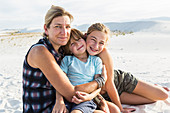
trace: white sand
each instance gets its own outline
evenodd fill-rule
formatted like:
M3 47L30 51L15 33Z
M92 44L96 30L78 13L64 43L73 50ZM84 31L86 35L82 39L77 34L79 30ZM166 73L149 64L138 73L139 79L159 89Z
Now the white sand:
M133 73L137 77L141 79L152 83L156 83L170 88L170 44L169 46L170 40L170 34L145 33L136 33L132 34L123 36L115 37L110 39L110 43L108 47L113 56L115 69L119 69ZM31 37L23 36L8 36L0 37L0 113L22 113L22 70L23 60L26 53L30 46L39 40L40 36L35 34ZM138 110L134 113L170 113L170 97L165 101L159 101L155 103L151 104L136 106L129 106L134 107ZM128 105L124 105L125 107Z
M170 34L147 33L145 33L139 32L141 33L135 33L132 35L121 36L112 38L109 43L109 47L108 47L111 52L113 56L115 69L119 69L130 72L138 78L148 82L155 83L160 85L165 86L170 88L170 51L169 53L170 47L169 43L170 41ZM142 105L136 106L129 106L136 109L135 113L170 113L170 98L169 98L165 101L159 101L155 103L151 104ZM126 105L125 105L124 107L130 107Z

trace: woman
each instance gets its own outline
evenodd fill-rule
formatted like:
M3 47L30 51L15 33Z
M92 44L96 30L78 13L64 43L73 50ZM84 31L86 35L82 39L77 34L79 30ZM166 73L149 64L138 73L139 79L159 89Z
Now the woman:
M136 79L132 74L124 72L120 70L114 70L113 67L113 63L112 58L108 51L106 47L106 43L108 39L109 35L109 30L107 27L100 23L97 23L92 25L88 28L86 41L87 45L87 50L90 56L91 55L98 55L102 60L106 67L107 73L107 81L105 87L108 92L103 94L104 98L107 100L114 102L119 108L122 112L126 111L126 110L122 108L121 103L126 104L141 104L152 103L158 100L164 100L168 98L168 93L166 92L170 90L167 88L158 87L158 86L144 82L144 81ZM76 98L75 101L79 101ZM82 100L80 99L79 99L80 102ZM111 89L113 90L108 90ZM119 97L120 95L120 99Z
M80 91L79 90L89 93L97 89L98 85L98 84L95 80L91 82L84 85L74 86L72 85L67 77L63 71L59 67L61 59L63 53L61 52L59 48L67 43L69 39L70 35L70 29L71 31L70 25L73 19L73 16L62 8L57 6L52 6L48 11L45 17L44 31L44 38L39 40L39 42L35 44L31 47L27 53L24 61L23 70L23 112L26 113L31 113L36 112L47 113L52 112L53 106L54 108L55 101L56 99L56 105L61 109L57 109L60 111L61 110L65 112L65 106L62 99L60 98L59 94L63 95L68 101L71 101L72 97L75 95L76 91ZM54 91L56 90L57 92Z

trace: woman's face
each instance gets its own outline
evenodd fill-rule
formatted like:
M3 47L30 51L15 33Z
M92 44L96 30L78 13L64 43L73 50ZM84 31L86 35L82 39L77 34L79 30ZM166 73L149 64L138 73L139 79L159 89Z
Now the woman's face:
M105 46L107 41L107 36L108 38L107 34L100 31L94 31L90 33L87 37L86 42L87 50L90 55L99 55L97 54L101 53Z
M66 45L69 39L71 30L70 23L71 25L70 18L67 16L60 16L55 18L54 18L51 23L49 28L46 28L46 25L44 26L45 32L48 36L49 40L53 45L58 46Z

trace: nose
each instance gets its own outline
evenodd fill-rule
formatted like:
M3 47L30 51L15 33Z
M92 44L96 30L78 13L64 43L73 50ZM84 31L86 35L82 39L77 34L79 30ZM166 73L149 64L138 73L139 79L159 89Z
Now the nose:
M98 43L95 43L94 46L94 47L97 51L98 47Z
M78 47L80 44L80 42L76 41L75 43Z
M67 31L68 30L64 27L62 27L61 32L61 34L65 35Z

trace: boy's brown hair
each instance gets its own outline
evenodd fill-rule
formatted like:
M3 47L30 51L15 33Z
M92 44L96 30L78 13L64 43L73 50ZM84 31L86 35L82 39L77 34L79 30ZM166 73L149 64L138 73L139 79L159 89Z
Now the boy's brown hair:
M71 42L71 38L72 39L77 41L82 38L84 39L84 34L80 31L74 28L71 29L70 37L69 41L67 43L64 47L64 51L65 55L71 55L71 50L70 52L69 46Z

